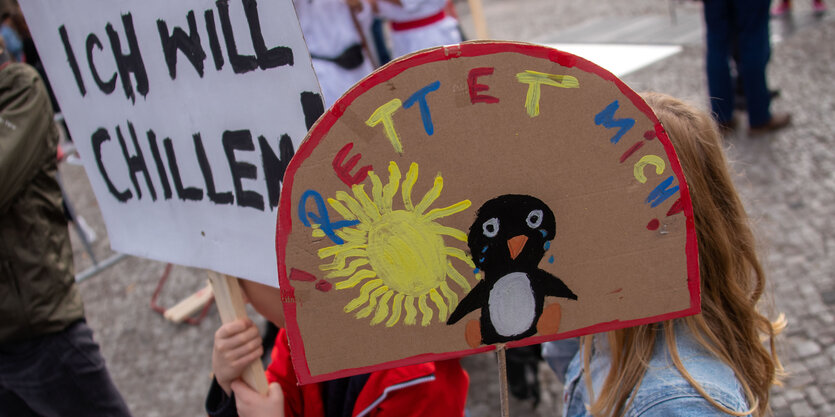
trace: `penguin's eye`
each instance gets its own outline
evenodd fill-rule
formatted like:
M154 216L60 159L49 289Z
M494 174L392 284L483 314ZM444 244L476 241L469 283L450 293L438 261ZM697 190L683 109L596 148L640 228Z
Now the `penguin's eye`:
M531 211L528 215L526 220L527 224L530 228L534 229L538 227L542 224L543 218L543 211L538 209Z
M499 222L498 218L492 218L483 223L483 233L486 237L490 237L490 238L494 237L498 234L499 228Z

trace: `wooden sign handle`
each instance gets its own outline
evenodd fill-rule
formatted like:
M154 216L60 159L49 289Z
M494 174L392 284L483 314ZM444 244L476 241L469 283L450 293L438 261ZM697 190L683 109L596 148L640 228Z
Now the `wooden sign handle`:
M472 16L477 39L489 39L486 22L483 11L482 2L481 0L467 0L470 8L471 16Z
M509 387L507 374L506 351L506 346L503 344L499 344L496 351L498 365L500 384L500 395L501 417L509 417Z
M221 319L224 324L243 318L247 318L247 314L240 286L237 278L226 275L221 275L211 271L208 271L209 280L213 290L215 299ZM263 366L260 360L255 360L246 367L241 377L242 380L255 390L265 396L268 391L268 385Z

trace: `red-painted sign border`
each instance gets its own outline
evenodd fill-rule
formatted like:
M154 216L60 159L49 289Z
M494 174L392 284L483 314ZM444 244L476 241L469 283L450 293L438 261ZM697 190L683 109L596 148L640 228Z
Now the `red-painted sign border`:
M294 300L294 294L283 261L286 255L285 248L292 229L290 196L292 192L295 173L352 102L373 87L389 80L408 69L428 63L501 53L514 53L549 60L565 67L574 68L596 75L615 84L622 93L644 114L654 123L658 139L662 144L679 184L686 224L686 250L688 285L690 296L690 306L685 309L660 315L633 320L602 323L560 334L562 339L677 318L700 313L698 247L689 190L671 142L656 116L640 96L610 72L587 60L565 52L539 45L511 42L488 42L480 41L436 48L416 53L405 59L393 61L361 81L336 102L315 124L289 164L284 177L277 221L276 242L279 282L283 299ZM365 367L349 369L314 376L310 374L297 320L295 302L284 302L283 307L294 369L300 384L313 383L400 366L459 357L494 350L494 345L479 348L439 354L425 354ZM554 339L553 335L531 337L520 341L507 343L510 348L540 343Z

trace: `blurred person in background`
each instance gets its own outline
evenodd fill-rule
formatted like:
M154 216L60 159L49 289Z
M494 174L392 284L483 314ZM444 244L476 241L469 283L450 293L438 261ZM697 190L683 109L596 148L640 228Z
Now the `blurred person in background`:
M769 36L769 0L704 0L704 12L706 25L707 51L706 64L709 95L714 117L723 129L734 129L736 124L733 114L735 106L734 83L731 71L730 62L734 48L738 48L737 72L742 81L748 116L749 133L756 135L783 128L790 124L791 116L787 113L771 113L771 92L768 87L766 75L766 67L770 58L771 50Z
M430 47L460 43L462 38L457 19L447 12L448 0L371 0L372 8L376 14L390 22L392 56L395 58Z
M364 29L370 27L372 18L370 7L361 0L294 0L294 4L307 47L312 59L312 63L321 88L326 109L330 107L341 95L357 82L374 70L365 38Z
M543 344L543 355L564 385L564 415L572 417L615 416L669 417L674 416L742 416L761 417L769 415L770 390L783 374L775 347L775 337L786 326L783 315L773 323L758 310L758 303L766 288L766 279L755 249L754 238L745 209L735 189L723 150L721 137L709 114L687 103L663 94L643 93L643 98L656 114L675 148L691 194L698 247L701 312L696 315L586 336Z
M81 297L74 278L73 257L67 224L62 205L61 189L56 179L58 134L46 89L38 73L29 65L13 62L0 36L0 416L130 416L128 408L112 381L90 329L86 324Z
M11 8L7 7L0 7L0 35L4 38L6 51L15 62L21 62L23 59L23 43L18 32L14 28L13 24Z

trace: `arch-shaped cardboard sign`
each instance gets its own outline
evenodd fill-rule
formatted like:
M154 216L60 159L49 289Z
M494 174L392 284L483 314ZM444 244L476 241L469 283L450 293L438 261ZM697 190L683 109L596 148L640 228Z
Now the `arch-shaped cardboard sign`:
M318 121L291 162L284 179L277 232L279 277L294 363L300 382L308 383L395 366L459 356L494 349L499 342L512 347L695 314L699 309L697 249L691 203L678 160L663 127L642 99L612 74L581 58L546 47L516 43L477 42L426 50L388 64L359 83Z

